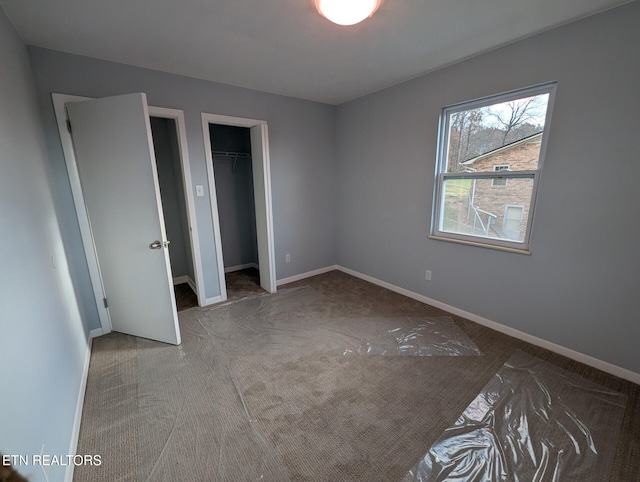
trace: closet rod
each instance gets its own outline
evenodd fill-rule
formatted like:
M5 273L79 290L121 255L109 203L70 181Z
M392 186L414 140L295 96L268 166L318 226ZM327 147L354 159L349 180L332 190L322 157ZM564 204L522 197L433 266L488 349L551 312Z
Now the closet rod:
M212 151L212 155L220 157L244 158L248 158L251 157L249 153L232 152L226 151Z
M226 151L212 151L212 156L215 157L233 158L232 172L235 172L238 159L250 159L251 155L247 153L232 152Z

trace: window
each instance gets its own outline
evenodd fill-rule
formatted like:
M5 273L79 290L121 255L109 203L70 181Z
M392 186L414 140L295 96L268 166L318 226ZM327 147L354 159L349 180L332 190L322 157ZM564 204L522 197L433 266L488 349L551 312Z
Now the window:
M468 243L528 253L532 222L537 193L537 186L543 163L544 151L555 90L555 83L546 84L450 106L443 109L440 122L440 134L436 168L436 181L431 234L434 238Z
M507 205L505 207L503 227L503 231L505 236L511 239L516 239L520 236L524 214L524 206L520 205Z
M503 177L498 177L500 178L493 178L492 181L492 187L506 186L507 184L507 179ZM509 165L495 165L494 164L493 169L494 172L505 171L509 170Z

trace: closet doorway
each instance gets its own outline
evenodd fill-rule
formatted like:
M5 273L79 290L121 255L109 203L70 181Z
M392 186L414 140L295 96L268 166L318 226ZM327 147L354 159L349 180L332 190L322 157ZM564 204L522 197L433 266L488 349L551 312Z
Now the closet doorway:
M164 220L167 237L170 241L169 252L177 310L179 311L198 306L198 301L194 261L185 191L185 186L180 149L179 133L176 119L162 115L162 111L158 109L150 113L150 121Z
M235 299L256 293L276 291L272 225L270 178L267 127L265 121L260 121L208 114L203 114L203 125L214 230L216 241L221 299Z

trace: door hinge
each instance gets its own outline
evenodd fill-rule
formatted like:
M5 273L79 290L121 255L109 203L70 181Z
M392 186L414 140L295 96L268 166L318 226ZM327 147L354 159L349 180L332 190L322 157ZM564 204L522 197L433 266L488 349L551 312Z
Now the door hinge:
M108 308L108 303L107 298L103 298L103 300L104 308Z
M68 119L66 120L67 128L69 133L72 133L71 121Z

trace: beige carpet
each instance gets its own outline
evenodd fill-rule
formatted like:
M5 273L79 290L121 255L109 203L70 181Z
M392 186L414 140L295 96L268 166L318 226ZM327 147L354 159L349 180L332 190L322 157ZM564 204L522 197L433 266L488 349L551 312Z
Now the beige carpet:
M307 333L290 332L292 343L288 345L280 329L265 344L263 332L252 338L244 300L222 307L189 309L180 313L183 346L174 347L115 333L94 340L78 453L102 455L102 467L77 467L75 481L158 480L307 480L328 481L351 480L401 480L463 412L518 348L596 383L626 395L627 405L617 446L602 452L612 464L610 481L640 481L640 387L454 316L455 324L483 354L479 356L371 356L322 354L316 345L304 350ZM318 320L319 331L329 322L367 319L418 320L446 315L441 311L341 273L332 272L287 286L309 286L304 299L280 303L260 302L260 310L279 323ZM221 322L236 314L247 338L233 339L233 332L219 330ZM334 347L337 340L331 330L329 347Z

